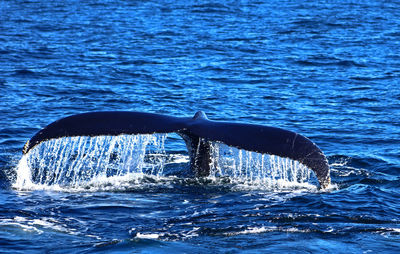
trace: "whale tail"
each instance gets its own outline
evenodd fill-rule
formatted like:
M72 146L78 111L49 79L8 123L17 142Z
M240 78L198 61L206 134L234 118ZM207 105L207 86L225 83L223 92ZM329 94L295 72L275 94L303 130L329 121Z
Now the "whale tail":
M151 113L116 111L108 111L104 112L95 112L73 115L53 122L38 132L24 145L23 154L27 153L34 147L44 141L63 137L84 136L120 135L124 134L131 135L140 134L169 133L174 132L179 134L184 140L189 152L191 167L198 176L208 176L210 171L210 142L220 142L237 148L260 153L274 155L298 161L314 171L321 187L326 188L330 183L330 171L327 159L317 145L302 135L283 129L260 125L212 121L208 119L204 112L200 111L196 113L194 117L174 117Z

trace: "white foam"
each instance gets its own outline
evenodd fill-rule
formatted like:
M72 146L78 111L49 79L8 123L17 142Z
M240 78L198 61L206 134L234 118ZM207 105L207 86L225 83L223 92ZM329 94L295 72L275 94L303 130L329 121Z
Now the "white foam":
M147 234L141 233L137 233L136 236L136 238L143 239L158 239L160 236L161 235L153 233Z
M4 227L19 227L24 231L38 234L42 234L47 230L74 235L78 235L77 230L71 228L67 228L67 226L62 224L56 220L52 218L45 218L45 217L38 219L29 219L17 216L12 219L3 219L0 221L0 225Z
M29 189L34 185L31 178L31 170L28 164L27 159L28 161L28 157L27 155L23 155L17 166L17 177L15 182L12 187L14 188L23 190L24 189Z
M379 233L384 236L389 236L393 234L397 234L396 235L400 234L400 228L382 228L378 229L382 232Z
M224 235L231 236L239 235L252 234L258 234L270 232L277 232L296 233L306 233L311 231L307 229L304 230L293 227L289 227L285 228L286 227L268 226L263 226L261 227L250 227L244 230L236 232L230 232L224 233Z
M180 154L170 154L168 157L168 162L165 164L174 164L185 163L189 163L190 161L189 156Z

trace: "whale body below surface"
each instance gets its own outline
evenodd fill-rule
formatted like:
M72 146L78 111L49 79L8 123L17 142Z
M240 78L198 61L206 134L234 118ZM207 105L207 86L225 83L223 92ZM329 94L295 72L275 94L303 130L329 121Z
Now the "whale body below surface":
M250 124L226 122L212 121L207 118L204 112L199 111L192 117L175 117L152 113L117 111L105 111L78 114L63 118L48 125L34 135L25 145L23 149L24 154L40 143L52 139L77 136L87 136L118 135L125 134L132 135L139 134L170 133L174 132L178 134L184 139L189 152L191 169L199 176L207 176L210 171L210 142L220 142L237 148L260 153L274 155L298 161L313 170L319 182L321 188L326 188L330 183L330 171L327 159L319 147L307 138L294 132L274 127Z

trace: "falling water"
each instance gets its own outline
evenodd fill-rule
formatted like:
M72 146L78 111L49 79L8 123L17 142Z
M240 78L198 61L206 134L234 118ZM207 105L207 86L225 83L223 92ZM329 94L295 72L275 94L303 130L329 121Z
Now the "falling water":
M308 182L315 180L314 174L309 168L298 162L287 158L283 158L278 156L258 153L228 146L221 143L214 142L211 146L211 170L210 175L213 177L228 177L236 182L254 185L260 185L271 188L286 186L292 186L296 184L310 183Z
M166 134L156 134L152 135L133 135L86 137L68 137L44 142L37 146L21 159L17 171L17 180L15 184L18 187L32 183L44 185L78 186L95 178L122 176L133 173L140 174L148 174L157 176L161 175L164 167L165 157L164 142L167 136Z
M162 177L165 164L171 161L165 150L166 134L147 135L131 135L88 137L69 137L47 141L38 145L22 158L17 168L17 179L13 187L25 189L33 185L78 187L97 179L109 179L113 177L123 177L125 181L128 175ZM296 161L272 155L262 154L235 148L219 143L213 142L210 149L211 159L209 179L229 179L230 183L235 183L273 188L295 183L308 183L313 175L311 170Z

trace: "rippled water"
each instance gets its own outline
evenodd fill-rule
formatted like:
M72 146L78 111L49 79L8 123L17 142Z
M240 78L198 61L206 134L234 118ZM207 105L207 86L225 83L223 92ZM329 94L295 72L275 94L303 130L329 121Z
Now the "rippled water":
M311 252L360 253L374 251L396 254L400 245L399 189L400 185L400 56L400 4L395 1L182 1L12 1L0 1L0 251L19 252L195 252ZM79 164L65 164L64 172L71 172L69 176L49 174L62 160L48 156L49 162L40 164L41 156L33 156L31 163L38 162L32 171L24 171L21 151L25 142L44 126L66 115L99 110L128 110L160 113L177 116L191 116L198 110L204 110L210 119L262 124L284 128L303 134L318 144L327 156L331 167L332 185L327 191L318 190L313 175L297 183L257 181L257 167L234 164L236 169L200 179L191 178L185 144L178 136L169 136L156 157L150 148L149 156L162 164L156 171L143 162L93 175L102 170L103 157L98 157L97 164L85 173L80 170ZM17 185L18 174L40 182L41 186ZM103 146L110 146L115 138L102 138ZM141 167L145 172L122 172L118 171ZM74 163L79 163L84 155L77 152ZM229 161L229 155L219 159ZM131 158L127 152L125 163ZM67 144L72 140L61 140Z

